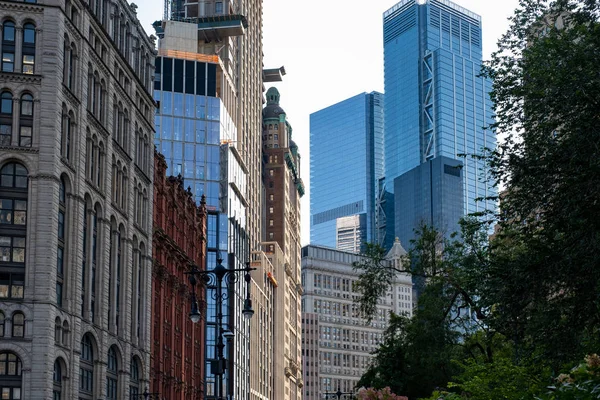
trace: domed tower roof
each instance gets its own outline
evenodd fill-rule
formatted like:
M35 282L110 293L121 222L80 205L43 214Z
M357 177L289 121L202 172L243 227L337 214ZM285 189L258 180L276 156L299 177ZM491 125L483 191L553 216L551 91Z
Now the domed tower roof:
M279 91L274 87L270 87L266 93L267 101L267 106L263 110L263 118L268 119L272 118L279 119L280 114L285 114L285 111L279 106L280 96Z

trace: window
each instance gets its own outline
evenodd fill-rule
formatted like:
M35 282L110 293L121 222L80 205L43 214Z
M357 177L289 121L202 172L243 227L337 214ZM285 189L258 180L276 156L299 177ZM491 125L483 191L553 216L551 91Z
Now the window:
M69 161L71 156L71 143L73 130L74 118L73 112L68 110L65 104L63 104L62 118L61 131L61 148L60 146L61 155L65 160Z
M3 312L1 310L0 313L0 337L4 337L5 331L5 316Z
M26 74L34 74L35 58L35 49L36 33L35 26L31 23L27 23L23 25L23 34L22 57L22 72Z
M12 93L5 91L1 93L0 98L1 103L0 108L0 146L10 146L12 138L13 104L13 98Z
M23 313L21 312L16 312L13 314L12 321L12 337L24 337L25 329L25 317Z
M139 388L140 384L139 379L139 368L138 363L135 357L132 357L131 361L130 386L130 391L129 393L130 397L134 398L139 395Z
M63 46L63 82L68 88L72 90L74 89L76 69L76 48L74 44L70 42L69 38L65 35Z
M80 400L86 399L93 399L94 363L94 354L92 340L89 334L86 334L82 339L81 344L80 365L79 396Z
M62 369L61 364L59 360L56 360L54 364L53 379L53 399L51 400L61 400L62 386Z
M0 395L2 399L13 400L18 400L22 399L21 392L21 386L22 364L20 358L15 354L11 352L2 352L0 355Z
M274 208L273 207L269 207L269 213L272 214L273 214L274 210Z
M26 225L27 207L27 200L22 200L7 198L0 198L0 225Z
M20 101L19 138L18 145L22 147L31 147L32 143L32 133L33 121L34 105L33 96L29 94L22 94Z
M15 54L15 26L14 22L10 21L6 21L3 23L2 36L2 65L1 63L2 72L14 72Z
M221 1L219 1L215 3L215 14L223 14L223 2Z
M65 236L66 214L66 191L64 178L61 178L59 188L59 201L58 216L57 235L58 241L57 245L56 284L56 301L58 306L62 308L63 302L64 269L65 262L64 258L65 252Z
M274 224L274 223L273 219L270 219L269 221L269 225L271 228Z
M107 400L117 400L118 374L117 376L118 371L117 356L114 347L111 347L108 352L107 369L107 377L106 386Z

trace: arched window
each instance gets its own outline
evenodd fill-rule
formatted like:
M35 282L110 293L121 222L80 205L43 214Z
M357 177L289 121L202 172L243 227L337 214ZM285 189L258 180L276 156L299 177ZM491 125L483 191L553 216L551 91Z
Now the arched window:
M69 324L66 320L63 322L62 329L62 344L66 346L70 345L69 344L70 334Z
M3 23L2 34L2 59L1 66L3 72L14 72L15 56L15 26L14 22L10 21L6 21Z
M59 187L59 200L58 215L57 238L58 238L57 245L56 283L56 301L58 306L62 308L63 302L64 271L65 261L65 241L67 221L66 196L66 187L64 178L61 177Z
M20 358L15 354L11 352L0 352L0 389L3 399L19 400L23 398L22 395L21 388L22 364Z
M35 67L35 52L36 32L36 28L34 24L30 23L25 23L23 26L23 34L22 57L22 72L26 74L33 74Z
M140 381L139 364L135 356L131 358L130 375L130 393L129 391L130 398L136 398L140 393Z
M55 343L59 344L63 343L61 342L62 338L62 328L61 321L59 317L56 317L55 322Z
M106 386L107 400L117 400L118 376L118 366L117 355L114 347L111 347L108 352L107 365L107 377Z
M65 35L63 46L63 82L69 89L73 90L74 88L76 69L75 62L76 64L76 53L77 55L75 44L70 41L69 37Z
M63 104L62 112L61 141L61 155L65 160L70 160L71 154L71 142L72 138L73 118L72 112L68 111L68 110L65 104Z
M62 400L62 369L60 361L57 359L54 364L53 379L53 400Z
M33 96L26 93L21 96L20 103L20 118L19 123L20 127L19 132L19 146L24 147L31 147L32 141L32 133L34 109L34 105Z
M81 400L86 399L93 399L94 392L94 388L93 384L94 380L94 353L92 340L89 334L86 334L82 339L81 344L79 390L79 397Z
M12 337L24 337L25 329L25 317L23 313L19 311L18 311L14 313L13 312L12 321Z
M0 298L23 298L26 244L27 202L28 170L20 163L6 163L0 170Z
M3 91L0 95L0 146L10 146L12 139L13 106L13 98L12 93L7 91Z
M138 340L142 340L142 330L143 322L142 309L143 303L142 294L142 288L144 265L144 259L145 247L144 243L140 243L138 255L137 270L137 280L136 284L137 288L137 328L136 333Z
M96 315L95 311L96 299L96 273L98 262L99 234L98 236L99 231L98 222L99 222L100 210L98 205L97 205L92 216L92 228L91 237L92 241L91 268L91 313L92 311L91 320L97 322L95 317Z

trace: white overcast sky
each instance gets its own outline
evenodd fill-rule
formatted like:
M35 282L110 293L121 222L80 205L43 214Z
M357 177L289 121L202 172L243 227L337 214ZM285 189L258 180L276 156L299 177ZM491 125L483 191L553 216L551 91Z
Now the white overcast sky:
M275 84L281 95L281 105L293 127L293 137L298 145L302 158L301 174L307 190L302 203L302 245L309 244L310 211L309 206L310 187L309 156L309 114L362 92L383 91L383 64L382 13L396 4L398 0L373 0L369 1L349 0L263 0L263 47L265 68L285 67L287 74L282 82ZM518 4L518 0L453 0L458 4L482 16L483 34L483 53L486 60L495 49L497 40L508 28L508 18ZM149 35L154 33L151 22L162 19L164 0L134 0L138 5L138 16Z

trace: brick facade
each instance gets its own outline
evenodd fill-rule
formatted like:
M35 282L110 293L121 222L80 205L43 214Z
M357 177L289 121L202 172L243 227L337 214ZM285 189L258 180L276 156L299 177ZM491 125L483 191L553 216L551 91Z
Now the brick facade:
M165 398L173 400L203 399L204 392L205 334L205 324L202 318L198 324L193 324L189 318L191 306L190 297L190 287L187 272L191 262L203 269L206 261L206 208L204 197L199 208L195 203L192 193L184 189L182 178L166 177L167 165L163 156L155 153L154 198L154 225L153 244L154 262L152 286L153 290L152 313L151 391ZM204 310L202 298L204 292L199 286L196 290L200 305L200 310Z

